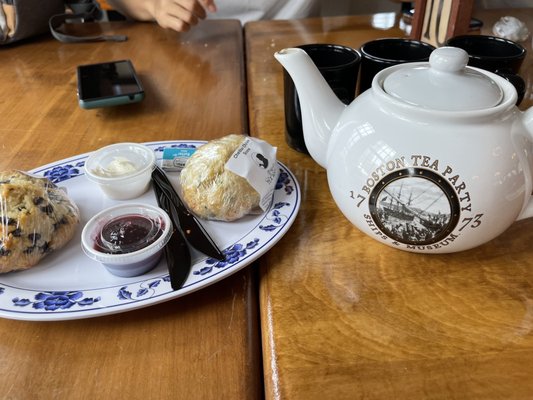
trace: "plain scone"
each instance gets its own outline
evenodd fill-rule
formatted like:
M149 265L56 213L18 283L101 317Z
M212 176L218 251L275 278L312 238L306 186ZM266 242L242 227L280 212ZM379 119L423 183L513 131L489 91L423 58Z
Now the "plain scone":
M79 211L77 207L68 197L66 193L46 178L34 177L19 171L0 172L0 273L18 270L24 270L36 265L41 259L51 252L60 249L71 239L79 222Z
M237 135L233 134L214 140L202 146L187 160L185 167L181 173L180 181L183 198L190 209L201 218L226 221L232 221L242 217L259 206L260 194L249 184L247 180L225 169L226 162L245 139L245 135Z

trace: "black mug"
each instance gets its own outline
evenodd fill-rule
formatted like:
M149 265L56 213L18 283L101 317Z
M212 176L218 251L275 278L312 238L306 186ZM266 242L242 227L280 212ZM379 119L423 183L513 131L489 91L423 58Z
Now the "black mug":
M506 39L493 36L479 35L464 35L451 38L447 40L446 45L460 48L466 51L469 55L469 66L480 68L497 74L506 79L515 86L518 96L516 104L519 105L525 95L526 87L524 80L518 74L526 55L526 49L516 42Z
M362 93L371 87L374 76L383 69L396 65L411 62L427 62L431 53L436 48L427 43L418 40L399 38L386 38L382 39L373 40L362 45L360 50L362 58L361 63L358 93Z
M358 51L348 47L331 44L308 44L297 47L304 50L310 57L332 89L339 99L347 105L354 100L360 59ZM300 104L298 95L292 79L288 73L284 69L284 100L285 122L285 134L286 140L290 147L298 151L309 154L304 141Z

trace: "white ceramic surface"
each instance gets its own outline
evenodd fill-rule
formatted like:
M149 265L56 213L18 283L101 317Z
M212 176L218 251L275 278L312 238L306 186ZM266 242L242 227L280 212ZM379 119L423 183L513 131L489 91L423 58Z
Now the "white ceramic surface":
M405 63L401 69L396 69L384 78L383 87L385 92L408 104L433 110L450 111L460 111L484 109L498 105L502 101L503 92L493 79L474 69L465 69L469 59L467 52L461 49L453 47L442 47L436 51L432 52L428 63Z
M433 66L426 63L403 64L385 69L376 75L371 88L358 97L348 106L344 106L335 96L305 52L298 49L285 49L274 55L292 77L300 97L305 142L313 158L327 170L328 182L334 199L345 216L366 234L394 248L415 252L438 253L461 251L483 244L505 231L515 220L533 216L532 183L533 155L530 150L533 140L533 107L523 113L516 108L517 91L508 81L492 73L464 66L465 57L454 49L442 48L432 52ZM396 86L392 94L387 91L387 82ZM421 71L421 79L413 82L412 75Z
M109 199L97 190L88 190L90 183L82 170L89 154L85 154L43 166L30 172L46 176L68 191L68 195L80 206L81 222L73 239L62 249L45 257L36 267L25 271L15 272L0 275L0 317L25 320L52 321L87 318L127 311L149 306L183 296L206 287L233 274L256 260L272 248L286 233L296 218L300 205L300 188L292 173L279 162L280 174L270 209L261 215L251 215L234 222L202 221L204 227L226 256L225 261L217 261L191 249L192 267L189 276L181 289L173 292L164 256L154 269L139 277L123 278L112 275L99 262L89 259L82 251L80 240L82 228L92 216L104 209L125 202ZM146 143L155 153L160 164L164 147L195 148L206 142L198 141L166 141ZM133 202L157 205L155 195L151 189ZM169 177L176 187L178 176L174 173L168 173Z

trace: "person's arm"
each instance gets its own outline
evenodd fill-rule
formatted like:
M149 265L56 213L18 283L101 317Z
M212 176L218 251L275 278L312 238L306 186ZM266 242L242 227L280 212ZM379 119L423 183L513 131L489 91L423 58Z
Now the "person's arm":
M187 31L201 20L206 18L206 11L212 12L216 12L215 0L107 0L110 6L130 18L141 21L155 21L164 28L172 29L179 32L183 31Z

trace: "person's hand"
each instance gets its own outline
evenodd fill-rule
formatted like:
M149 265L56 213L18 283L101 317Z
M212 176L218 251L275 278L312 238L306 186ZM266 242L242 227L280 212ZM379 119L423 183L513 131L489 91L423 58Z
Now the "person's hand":
M216 12L216 6L214 0L154 0L152 3L152 15L156 22L162 27L172 29L179 32L187 31L193 26L197 25L199 21L206 18L206 12Z

